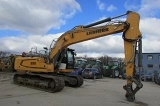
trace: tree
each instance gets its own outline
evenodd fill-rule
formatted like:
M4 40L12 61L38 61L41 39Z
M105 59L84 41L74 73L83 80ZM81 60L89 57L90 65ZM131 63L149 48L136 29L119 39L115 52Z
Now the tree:
M0 51L0 58L2 58L10 55L10 52L8 52Z

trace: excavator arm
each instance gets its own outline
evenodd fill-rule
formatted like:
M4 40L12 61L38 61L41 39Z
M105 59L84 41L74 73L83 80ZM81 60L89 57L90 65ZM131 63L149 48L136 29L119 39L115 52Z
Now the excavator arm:
M139 14L131 11L126 12L128 13L112 18L108 18L91 24L84 26L78 26L73 29L69 31L68 31L61 36L60 37L57 41L50 54L50 61L53 61L54 57L58 54L57 53L66 48L70 45L81 42L97 38L114 34L121 33L122 31L122 37L124 41L124 47L125 61L126 69L127 83L124 87L124 88L126 91L126 98L130 101L134 101L135 97L135 94L143 85L135 79L134 80L135 66L135 58L136 50L137 46L136 46L138 42L140 42L142 37L141 33L139 29L139 24L140 18ZM127 19L124 21L117 21L115 22L110 20L120 17L126 15L127 15ZM137 85L135 89L132 88L132 84L133 82ZM97 26L100 24L105 23L105 22L109 22L110 23L101 26Z
M55 45L52 49L51 53L50 54L50 58L51 60L54 59L55 55L57 54L59 50L62 50L73 44L89 40L105 36L118 33L123 32L123 36L124 41L135 41L140 38L141 38L141 34L139 30L139 21L140 17L139 14L134 12L128 11L126 14L122 15L112 18L108 18L91 24L84 26L78 26L74 28L73 29L68 31L60 36ZM112 21L111 20L125 15L127 15L127 20L125 21L123 21L111 22ZM112 23L100 26L95 26L103 23L104 24L106 22L110 22Z

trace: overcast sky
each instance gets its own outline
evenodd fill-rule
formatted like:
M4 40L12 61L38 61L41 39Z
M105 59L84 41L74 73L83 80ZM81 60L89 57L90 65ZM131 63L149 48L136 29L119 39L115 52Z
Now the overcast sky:
M159 43L160 37L160 13L159 15L160 7L160 0L86 0L26 0L0 0L0 51L16 52L20 53L22 52L26 52L30 51L32 47L36 47L40 50L42 50L44 46L49 47L52 40L59 37L60 35L76 26L81 25L86 25L93 22L104 18L117 16L124 13L128 10L134 11L139 13L141 17L140 24L140 30L143 36L143 53L160 53L160 41ZM120 34L118 34L92 40L87 41L70 46L71 48L76 50L78 56L83 56L85 55L93 57L99 56L104 54L109 56L116 57L124 57L123 39Z

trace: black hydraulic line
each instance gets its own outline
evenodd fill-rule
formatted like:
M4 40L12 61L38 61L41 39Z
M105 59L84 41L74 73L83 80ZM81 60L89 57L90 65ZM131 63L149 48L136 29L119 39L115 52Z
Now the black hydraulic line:
M83 28L87 28L97 25L102 24L102 23L111 21L113 19L121 17L126 15L130 13L128 12L132 12L131 11L127 11L126 13L115 17L111 18L110 17L97 22L89 24L90 25L83 26Z
M139 39L138 52L139 50L138 55L138 60L139 74L139 79L141 83L141 79L142 65L142 38Z
M84 26L82 27L84 28L88 28L102 23L107 22L113 20L111 18L107 18L105 19L94 23Z
M139 42L139 48L138 46L139 50L139 52L138 55L139 53L138 60L138 66L141 67L142 67L142 41L140 37Z

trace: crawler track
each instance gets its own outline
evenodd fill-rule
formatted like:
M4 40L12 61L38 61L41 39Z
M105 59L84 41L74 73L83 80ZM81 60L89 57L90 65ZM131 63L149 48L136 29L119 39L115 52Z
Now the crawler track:
M81 86L83 83L83 77L81 76L77 76L69 75L71 76L67 76L69 81L68 82L66 85L72 87L76 87L76 88ZM71 84L71 82L72 82L72 83Z
M65 86L67 86L77 88L81 86L81 84L82 86L84 81L82 76L80 75L74 75L66 73L59 73L58 76L61 77L64 81L65 82Z
M33 88L36 89L43 90L41 91L51 92L53 93L58 92L62 90L64 88L65 84L63 79L57 76L52 76L44 74L36 74L27 73L23 74L15 74L13 79L14 83L20 85Z

